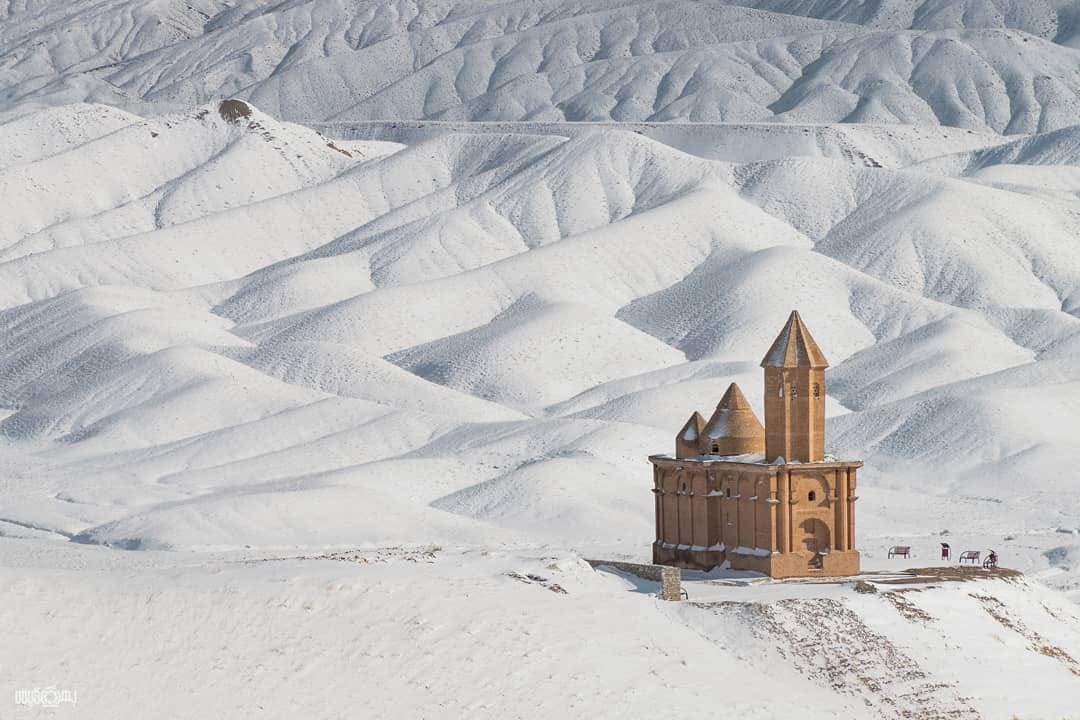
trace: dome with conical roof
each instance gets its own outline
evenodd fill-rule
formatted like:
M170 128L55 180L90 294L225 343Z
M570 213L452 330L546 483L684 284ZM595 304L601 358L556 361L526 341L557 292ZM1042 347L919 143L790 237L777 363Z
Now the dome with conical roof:
M701 447L703 453L723 456L764 453L765 448L765 433L764 428L754 413L750 404L736 383L732 383L724 394L713 415L705 426Z
M680 431L676 438L676 457L680 459L694 457L701 454L702 437L705 426L705 419L700 413L695 411Z

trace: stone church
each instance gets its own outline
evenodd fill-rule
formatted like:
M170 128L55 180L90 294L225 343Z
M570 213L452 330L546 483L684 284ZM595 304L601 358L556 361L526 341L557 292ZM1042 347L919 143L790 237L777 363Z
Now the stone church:
M860 561L855 545L854 509L857 471L862 462L837 460L824 453L826 359L795 310L764 358L764 428L737 384L731 384L708 421L696 411L677 435L675 455L652 455L656 517L655 563L707 570L728 562L730 568L757 571L776 578L817 575L840 576L858 574Z

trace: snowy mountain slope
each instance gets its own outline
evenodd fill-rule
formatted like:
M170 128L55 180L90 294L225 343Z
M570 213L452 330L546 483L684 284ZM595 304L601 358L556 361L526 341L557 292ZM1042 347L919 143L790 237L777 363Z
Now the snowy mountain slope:
M125 0L103 3L98 0L79 0L60 2L30 0L23 2L10 1L0 7L0 47L4 48L4 60L0 65L0 86L9 94L67 92L74 96L85 93L86 99L115 99L124 97L115 88L99 83L84 74L201 35L209 18L219 13L229 5L228 0Z
M748 169L742 180L744 194L815 239L815 250L895 285L956 306L968 307L993 304L1071 309L1076 292L1080 259L1074 255L1076 244L1065 240L1078 232L1073 201L1012 192L1003 197L998 189L955 180L930 179L921 173L853 170L838 164L796 159ZM832 185L836 192L826 199L815 189L819 183ZM953 241L944 247L935 238L947 233Z
M329 141L310 131L287 131L281 136L247 119L243 130L206 111L197 116L180 116L161 123L139 119L83 143L72 137L70 148L28 161L23 159L27 143L13 144L14 163L0 171L0 186L12 202L31 205L36 212L21 217L22 226L7 225L0 239L4 258L15 258L52 248L95 242L119 235L132 235L184 223L217 211L291 193L313 183L328 180L363 161L399 149L389 144L369 143L353 151L329 146ZM75 182L87 171L100 179L92 193L56 193L57 188ZM171 153L168 135L174 132L186 138L184 153ZM160 158L137 173L116 172L137 166L142 159L160 153ZM263 179L257 186L238 181L245 175L260 173ZM94 114L93 110L78 113L74 123ZM16 134L27 120L14 121ZM97 115L108 115L112 112L97 106Z
M1063 44L1075 46L1080 10L1068 0L883 0L734 0L730 4L795 15L851 23L876 29L891 30L918 29L928 30L980 28L1011 28Z
M1002 137L994 131L976 131L938 126L926 127L903 125L810 124L749 123L621 122L617 128L659 141L687 153L710 159L739 163L800 157L828 157L873 167L906 167L919 163L944 162L969 152L1002 145ZM389 122L322 122L309 124L329 136L357 140L382 140L412 145L424 140L447 134L522 134L574 137L612 128L610 123L513 121L507 122L403 121Z
M26 116L10 116L4 124L4 133L0 140L3 144L4 170L9 166L37 161L110 134L130 125L140 122L141 118L114 108L102 106L71 106L50 108L37 112L28 111Z
M971 168L973 170L1001 164L1045 165L1080 165L1080 151L1077 146L1080 142L1080 127L1070 126L1057 131L1018 140L976 153Z
M897 3L708 2L623 0L458 2L428 0L413 3L324 0L285 4L251 0L229 7L222 1L134 3L126 0L97 3L47 3L11 13L0 36L0 109L17 103L99 101L140 111L175 109L234 95L244 96L276 116L297 121L441 119L445 120L894 122L953 126L1022 134L1074 125L1080 94L1076 41L1079 15L1072 3L989 1Z
M740 122L776 119L791 122L896 122L994 129L1010 133L1044 131L1072 124L1077 103L1076 51L1006 31L973 31L966 33L850 33L808 34L616 59L604 58L514 79L473 99L459 92L438 70L422 71L330 117L341 120L414 118L488 120L525 119L568 120L675 120ZM272 85L251 96L292 117L297 111L280 103Z
M691 136L697 148L740 147L744 157L721 160L689 154L636 133L609 130L432 134L409 145L366 140L333 140L253 110L227 121L216 105L146 120L94 105L5 122L27 142L5 144L6 248L0 267L0 427L15 476L39 481L9 494L4 516L25 530L137 547L221 547L379 541L390 525L375 518L358 534L347 510L331 524L324 508L359 503L370 513L397 499L433 520L391 532L396 542L452 542L473 525L586 547L643 546L650 536L649 497L633 495L644 454L666 450L672 432L692 409L707 411L734 378L759 402L758 356L792 306L801 309L833 364L830 426L835 450L867 458L870 487L928 486L927 466L948 468L932 486L999 498L1003 508L1018 508L1031 493L1056 499L1052 508L1027 509L1013 534L1073 527L1080 496L1048 468L1073 452L1066 419L1079 398L1072 382L1080 325L1074 314L1077 217L1072 201L932 172L932 165L876 167L841 147L889 148L912 130L817 128L803 156L776 160L773 126L700 127ZM913 162L953 143L948 132L907 158ZM105 178L90 194L74 191L84 173ZM577 499L566 479L593 483L588 501ZM591 521L585 507L611 509L606 523ZM418 477L414 485L383 487L387 477ZM888 495L869 491L868 514ZM1044 432L1038 417L1062 418ZM279 529L266 535L255 517ZM1057 144L1057 134L1029 142ZM216 517L210 533L200 513Z

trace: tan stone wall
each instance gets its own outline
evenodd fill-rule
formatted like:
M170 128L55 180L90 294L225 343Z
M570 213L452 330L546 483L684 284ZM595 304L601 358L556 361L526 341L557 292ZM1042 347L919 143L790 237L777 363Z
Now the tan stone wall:
M830 499L830 478L823 472L811 472L792 473L792 522L794 541L793 546L794 550L814 553L823 550L837 549L834 545L835 533L834 513Z
M689 499L691 505L692 523L691 545L699 547L708 547L709 524L708 501L707 495L708 491L708 480L705 472L696 472L691 474L690 487L693 494Z
M774 578L806 577L810 576L839 577L857 575L860 571L860 557L858 551L832 552L821 557L822 567L816 570L809 570L809 556L804 553L775 554L769 557L745 556L729 557L732 568L760 572Z
M766 367L764 373L766 460L770 462L781 456L788 462L818 462L824 459L825 379L823 369L802 367L792 368Z
M658 468L659 478L659 491L658 495L661 505L662 527L657 540L667 543L678 542L678 511L676 497L676 474L672 468Z
M761 571L775 577L857 574L860 559L853 546L855 473L860 463L825 463L785 465L671 460L652 457L659 522L654 550L654 562L682 567L710 569L728 560L733 568Z
M694 457L700 454L700 440L687 441L681 437L676 437L676 458L689 458Z

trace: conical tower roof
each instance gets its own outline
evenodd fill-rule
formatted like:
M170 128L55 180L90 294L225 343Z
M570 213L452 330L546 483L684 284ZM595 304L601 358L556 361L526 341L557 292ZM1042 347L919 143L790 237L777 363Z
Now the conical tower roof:
M676 458L683 458L695 457L701 453L701 440L705 426L705 419L700 413L695 411L677 435L676 440Z
M699 412L695 411L688 420L679 433L678 438L688 442L697 442L703 433L705 426L705 419Z
M749 411L752 415L753 411L751 405L739 387L736 383L731 383L722 397L717 406L717 413L721 410L734 411Z
M755 414L749 402L736 384L732 383L724 394L713 415L705 426L705 441L709 446L708 450L723 455L731 455L762 452L764 447L764 429Z
M786 324L761 362L761 367L774 367L793 368L797 367L828 368L828 362L801 319L797 310L792 312Z

